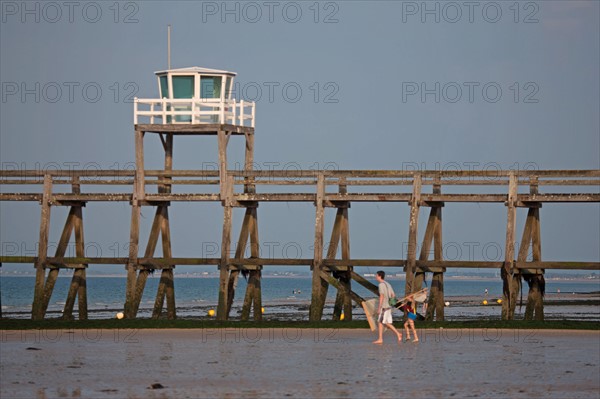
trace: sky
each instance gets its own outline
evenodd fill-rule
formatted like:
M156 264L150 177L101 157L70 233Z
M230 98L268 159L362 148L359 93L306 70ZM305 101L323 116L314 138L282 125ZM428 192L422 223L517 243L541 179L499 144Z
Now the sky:
M39 2L1 1L0 78L2 85L0 116L0 160L2 169L130 169L134 160L132 97L158 98L155 71L166 69L167 25L172 24L172 67L200 66L237 72L234 97L257 101L255 169L453 169L600 169L600 1L449 2L371 1L275 1L271 2L113 1ZM506 209L502 204L447 204L444 210L444 258L450 260L504 260ZM542 260L600 261L600 204L545 205L541 211ZM353 204L349 214L352 258L405 258L409 207L405 204ZM259 226L262 257L312 257L314 210L313 204L278 203L259 206ZM170 210L174 256L219 256L222 214L221 204L174 204ZM83 214L87 256L127 256L130 208L127 203L89 203ZM0 239L4 255L36 255L40 215L38 203L0 203ZM174 144L174 169L212 169L218 157L215 137L177 137ZM146 168L160 168L164 159L158 137L146 138ZM52 208L50 243L57 241L68 210ZM234 168L243 161L243 140L235 136L230 142L229 167ZM141 242L146 241L154 210L143 209ZM233 238L237 237L243 211L235 210ZM326 238L333 225L333 210L326 211ZM520 209L517 216L518 239L527 213ZM91 266L92 270L124 271L122 266ZM422 208L419 229L422 238L428 211ZM3 265L7 271L32 265Z

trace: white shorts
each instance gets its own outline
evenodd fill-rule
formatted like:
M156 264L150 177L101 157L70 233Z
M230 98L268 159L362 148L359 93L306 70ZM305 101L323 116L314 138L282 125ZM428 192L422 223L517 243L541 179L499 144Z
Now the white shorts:
M392 324L392 309L390 308L386 308L388 309L383 309L381 313L379 314L378 321L379 322L383 324Z

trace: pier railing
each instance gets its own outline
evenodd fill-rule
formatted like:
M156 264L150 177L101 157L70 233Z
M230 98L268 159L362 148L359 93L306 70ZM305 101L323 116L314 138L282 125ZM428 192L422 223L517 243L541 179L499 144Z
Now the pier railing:
M146 99L134 98L134 125L145 123L154 124L229 124L239 126L255 127L255 103L243 100L199 99Z
M516 207L525 207L532 203L600 202L600 170L470 171L406 171L384 170L346 170L324 171L309 170L227 171L223 178L228 184L222 184L217 170L145 170L140 173L133 170L0 170L0 201L41 201L44 193L40 190L46 181L52 187L49 198L52 203L58 205L65 201L132 201L135 178L143 179L142 190L138 197L151 202L192 201L227 201L234 206L243 206L247 201L281 202L315 202L319 181L323 181L323 206L334 206L338 202L411 202L413 197L412 187L418 177L421 186L447 187L439 192L421 192L419 198L421 204L441 202L477 202L506 203L508 199L508 189L513 175L517 188ZM151 187L170 187L170 192L159 192ZM114 187L113 192L99 191L95 187ZM7 190L7 186L16 187L27 187L27 191L17 190ZM301 193L296 187L311 187ZM531 186L539 187L535 193L530 190ZM274 192L272 185L281 187ZM79 187L77 191L71 189L74 185Z

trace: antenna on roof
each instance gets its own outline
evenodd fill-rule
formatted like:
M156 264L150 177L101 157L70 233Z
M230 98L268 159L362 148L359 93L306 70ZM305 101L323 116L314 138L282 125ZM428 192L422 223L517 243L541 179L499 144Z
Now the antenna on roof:
M167 69L171 70L171 26L169 23L168 27L167 36L167 55L168 67Z

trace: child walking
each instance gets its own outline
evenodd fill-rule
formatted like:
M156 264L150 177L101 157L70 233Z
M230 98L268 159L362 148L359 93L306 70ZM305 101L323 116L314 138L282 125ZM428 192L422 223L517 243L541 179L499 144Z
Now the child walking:
M419 340L414 324L414 322L417 318L416 311L416 304L414 299L411 294L407 299L406 307L407 313L407 319L405 323L404 322L404 326L406 333L406 341L410 340L410 332L412 329L413 335L413 342L418 342Z

